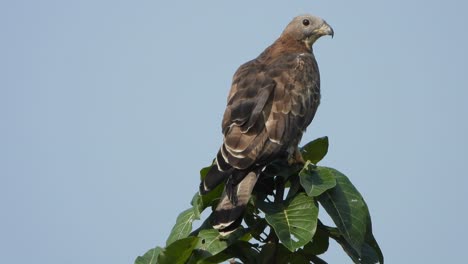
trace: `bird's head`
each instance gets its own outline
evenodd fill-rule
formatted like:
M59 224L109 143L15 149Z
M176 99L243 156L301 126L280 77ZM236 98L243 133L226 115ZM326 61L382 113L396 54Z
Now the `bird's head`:
M331 26L330 26L321 18L315 16L309 15L302 15L294 18L288 25L283 32L282 35L288 35L298 41L302 41L309 50L315 41L322 36L327 35L334 36L334 32Z

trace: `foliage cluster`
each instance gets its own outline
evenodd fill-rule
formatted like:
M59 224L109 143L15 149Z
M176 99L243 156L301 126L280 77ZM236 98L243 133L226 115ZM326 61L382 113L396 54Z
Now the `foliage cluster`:
M316 165L328 153L328 137L323 137L306 144L301 150L303 158L308 162L303 166L293 166L277 163L269 165L260 176L243 218L244 224L228 235L222 235L210 225L209 216L198 229L192 231L192 225L206 208L216 206L224 186L219 186L207 195L195 194L191 203L191 207L180 214L166 242L166 247L156 247L136 259L135 264L163 264L190 263L205 264L218 263L228 260L246 263L328 263L319 256L328 250L330 238L339 243L354 263L383 263L383 255L372 233L372 225L368 208L362 196L344 174L335 169ZM336 227L326 226L318 219L319 205L328 213ZM209 166L200 172L202 178L206 175Z

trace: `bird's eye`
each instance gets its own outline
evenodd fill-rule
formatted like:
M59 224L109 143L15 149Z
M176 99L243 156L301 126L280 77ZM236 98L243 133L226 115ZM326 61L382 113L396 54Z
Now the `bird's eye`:
M310 21L308 19L304 19L302 22L304 26L308 26L310 23Z

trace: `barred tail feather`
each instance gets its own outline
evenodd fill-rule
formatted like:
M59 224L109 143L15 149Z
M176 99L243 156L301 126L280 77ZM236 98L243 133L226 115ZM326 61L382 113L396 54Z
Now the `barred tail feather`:
M258 174L254 172L250 172L234 187L235 195L237 198L235 203L232 201L226 191L226 190L222 193L221 199L217 207L213 213L213 226L214 228L226 233L233 230L242 223L241 217L251 196L252 191L256 183L258 178Z
M220 171L218 167L217 162L215 162L210 169L205 177L200 184L200 189L199 187L200 194L204 195L206 194L228 179L228 177L232 174L233 170L234 169L230 169L226 171Z

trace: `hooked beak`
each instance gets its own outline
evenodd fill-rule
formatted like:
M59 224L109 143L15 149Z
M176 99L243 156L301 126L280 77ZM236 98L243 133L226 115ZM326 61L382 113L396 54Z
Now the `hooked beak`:
M333 28L324 21L324 23L316 30L316 34L321 35L319 36L330 35L333 39L334 33Z
M325 35L330 35L333 39L334 33L334 32L332 28L324 21L323 22L317 29L313 30L311 35L307 38L304 41L307 48L310 49L315 41L321 37Z

